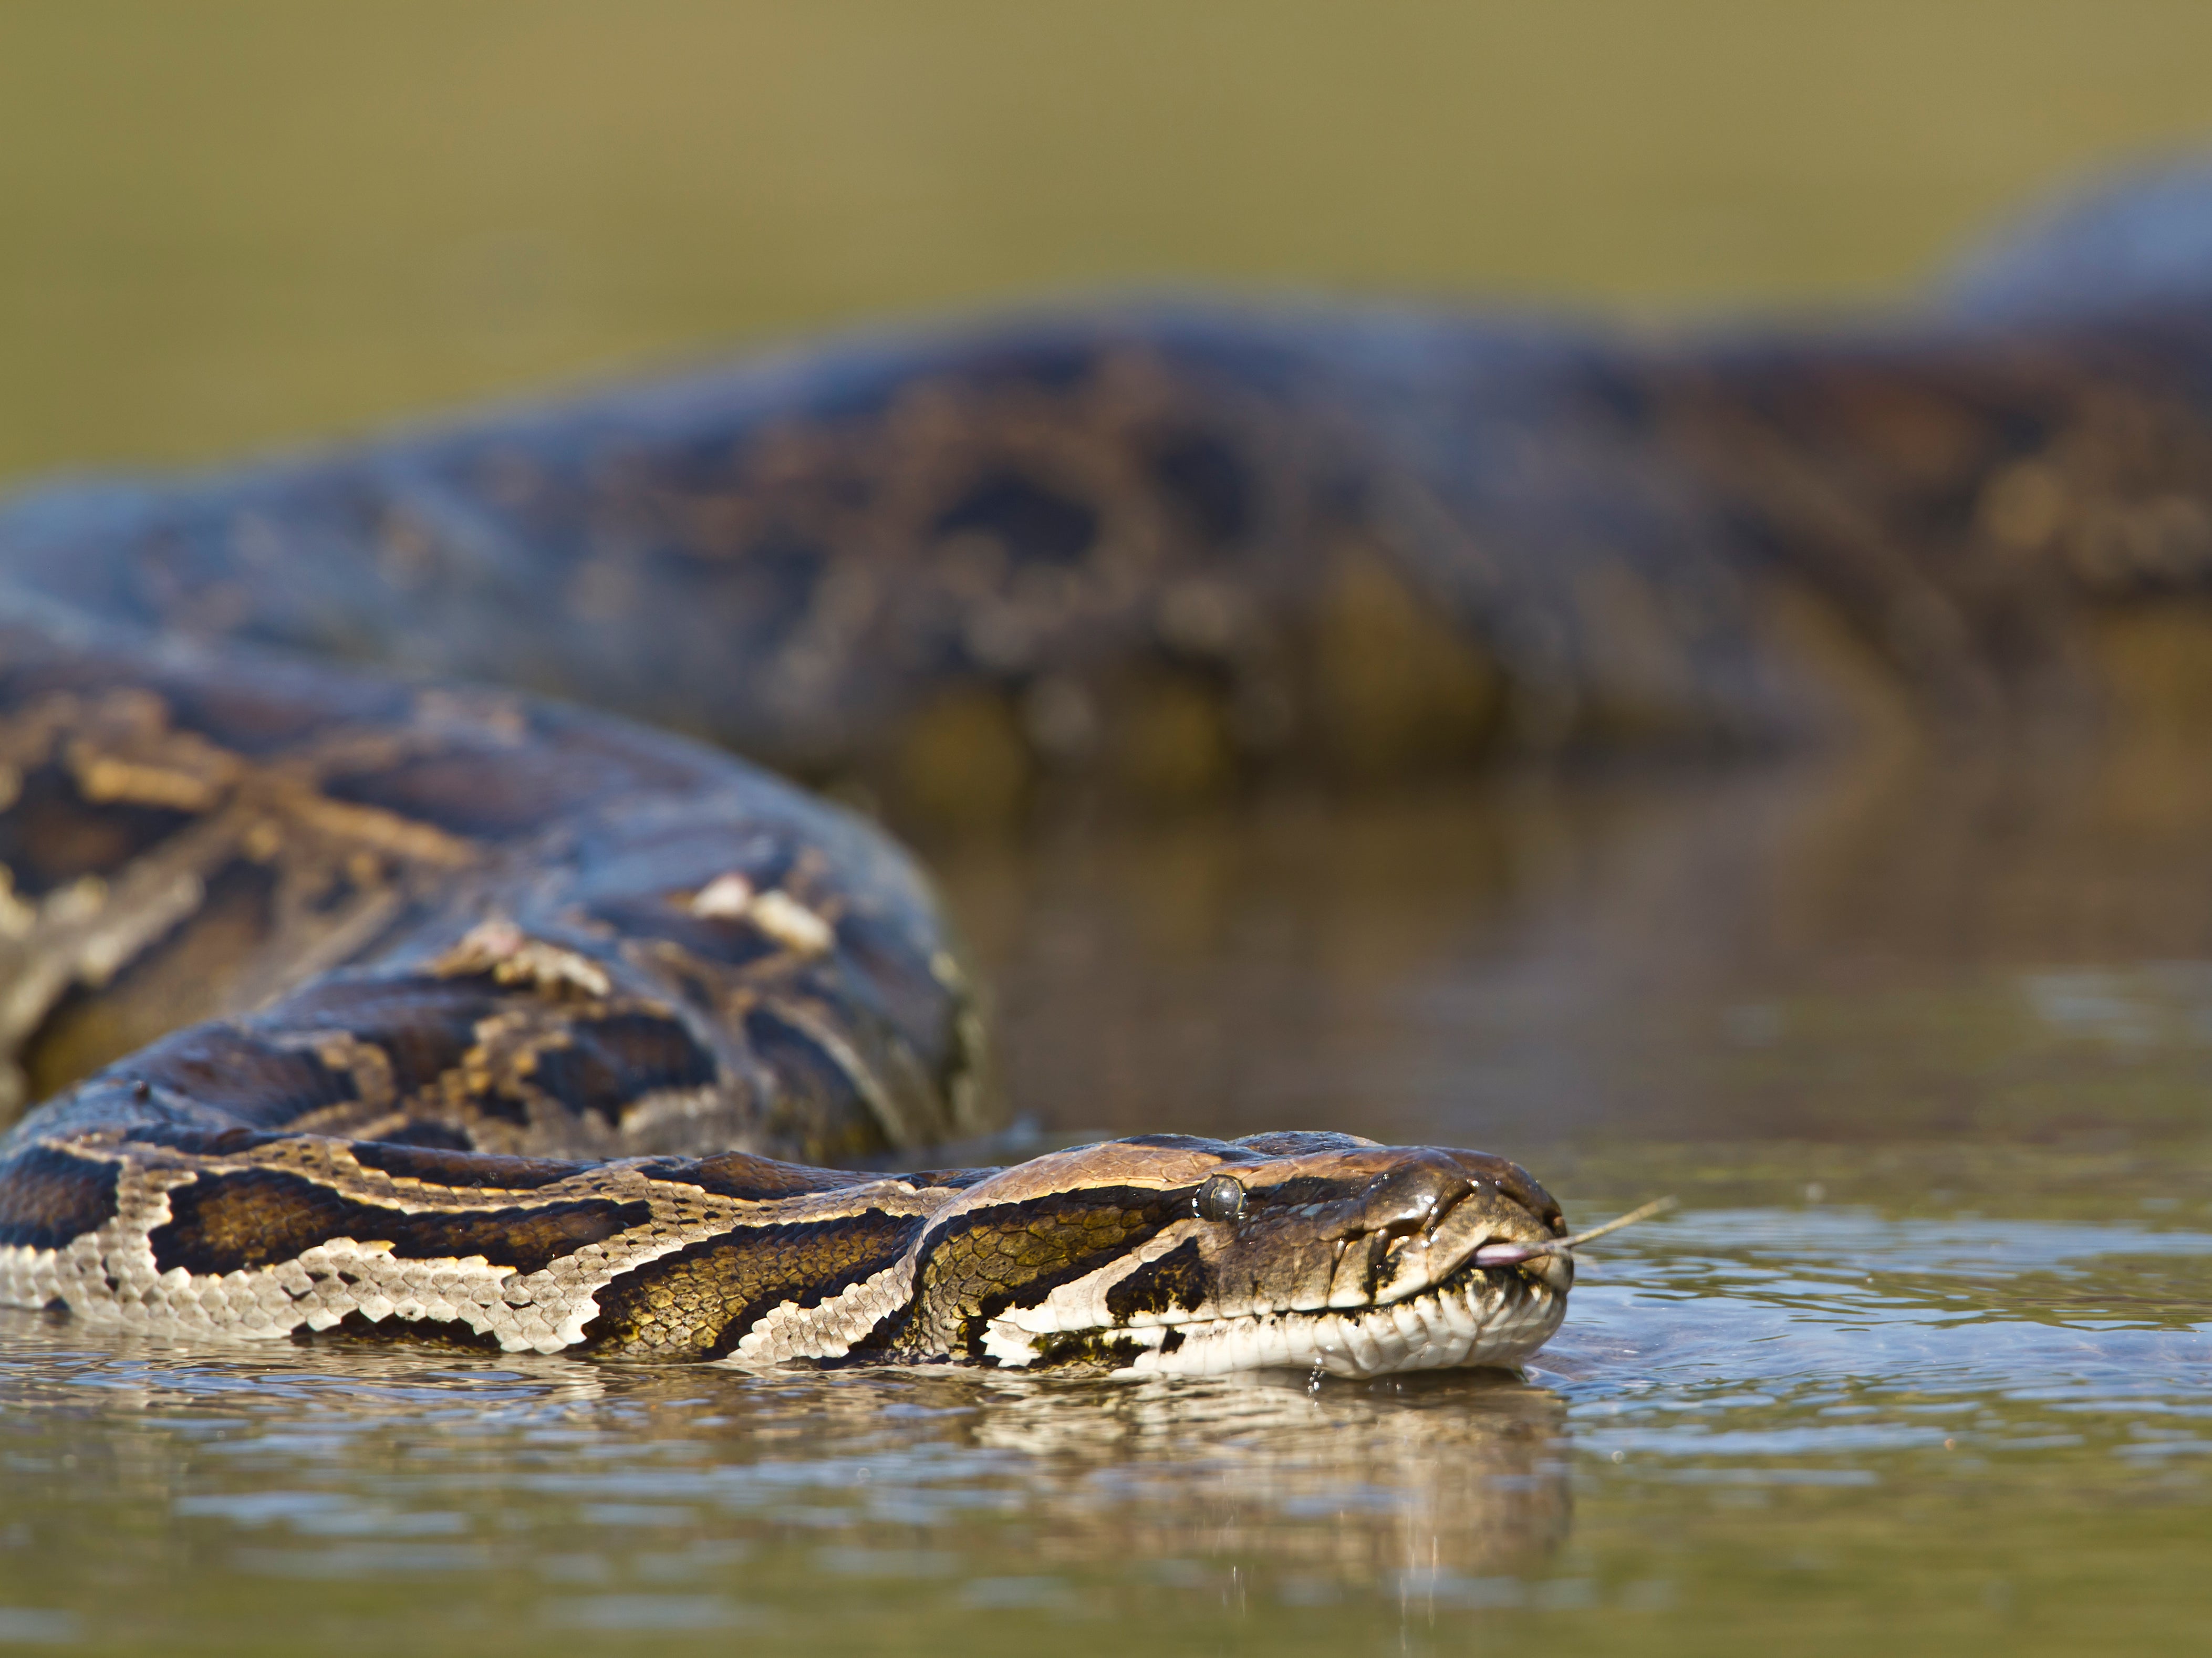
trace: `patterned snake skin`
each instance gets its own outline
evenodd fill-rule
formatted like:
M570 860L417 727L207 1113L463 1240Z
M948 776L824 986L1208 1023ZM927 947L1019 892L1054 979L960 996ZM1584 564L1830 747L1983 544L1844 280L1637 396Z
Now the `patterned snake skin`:
M1286 1363L1347 1373L1520 1360L1557 1327L1571 1278L1559 1207L1518 1168L1487 1156L1315 1134L1124 1139L999 1169L876 1176L817 1167L984 1133L996 1111L976 1000L924 877L878 829L726 748L907 823L1003 820L1070 799L1160 804L1298 774L1352 780L1504 757L1631 747L1707 754L1836 741L1899 719L1984 740L2023 726L2093 722L2110 697L2113 629L2145 606L2185 616L2212 566L2212 184L2181 173L2062 211L1975 270L1946 312L1880 331L1665 341L1407 312L1140 307L866 341L201 481L51 489L0 511L0 1087L10 1112L44 1099L0 1144L0 1300L155 1333L409 1339L638 1358L833 1363L940 1360L1194 1372Z

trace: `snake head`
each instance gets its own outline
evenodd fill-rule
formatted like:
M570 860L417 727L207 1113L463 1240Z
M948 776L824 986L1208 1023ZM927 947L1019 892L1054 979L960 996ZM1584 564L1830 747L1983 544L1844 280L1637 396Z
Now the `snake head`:
M1228 1142L1160 1135L1114 1141L1041 1158L970 1188L917 1242L914 1337L944 1353L1021 1368L1075 1364L1146 1373L1191 1374L1283 1366L1364 1376L1405 1370L1519 1363L1558 1327L1573 1276L1569 1258L1545 1252L1492 1266L1474 1260L1486 1246L1548 1243L1565 1235L1559 1205L1519 1166L1485 1153L1427 1147L1389 1147L1345 1135L1267 1134Z

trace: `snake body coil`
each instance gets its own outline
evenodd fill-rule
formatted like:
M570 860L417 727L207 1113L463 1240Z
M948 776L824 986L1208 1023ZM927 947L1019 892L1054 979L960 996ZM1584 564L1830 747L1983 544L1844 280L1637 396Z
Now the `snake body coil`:
M1285 1363L1352 1373L1519 1360L1557 1327L1571 1269L1556 1252L1486 1267L1477 1250L1563 1236L1558 1206L1500 1159L1320 1134L1124 1139L995 1170L869 1176L773 1160L849 1161L987 1130L994 1108L977 1005L925 879L862 819L714 749L614 716L682 726L912 821L1006 817L1065 794L1182 799L1291 771L1355 777L1577 748L1745 749L1836 736L1900 706L1979 730L2094 710L2112 618L2202 589L2212 557L2212 282L2148 258L2081 274L2118 221L2196 210L2204 183L2185 177L2090 207L1982 271L1969 309L1880 335L1663 343L1401 313L1101 312L851 347L197 483L52 490L0 514L0 1088L34 1110L0 1145L0 1300L160 1333L403 1338L641 1358L830 1363L930 1360L1193 1372Z

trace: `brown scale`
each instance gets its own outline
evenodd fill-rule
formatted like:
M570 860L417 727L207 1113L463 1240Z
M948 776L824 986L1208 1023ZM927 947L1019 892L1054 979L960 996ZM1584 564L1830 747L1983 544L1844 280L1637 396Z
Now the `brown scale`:
M52 1249L108 1223L116 1216L117 1165L112 1161L89 1159L43 1146L32 1146L0 1164L0 1189L5 1192L5 1218L0 1218L0 1243Z
M767 1311L786 1305L811 1307L848 1284L860 1282L896 1264L925 1224L926 1217L868 1212L811 1223L748 1227L687 1247L615 1280L594 1295L600 1312L585 1329L584 1350L649 1360L696 1360L726 1357Z
M538 1272L551 1261L647 1222L652 1215L646 1203L588 1199L515 1206L483 1204L460 1213L410 1212L350 1199L324 1181L275 1170L256 1169L229 1174L204 1174L169 1193L170 1219L149 1235L155 1267L163 1272L177 1268L215 1277L289 1261L333 1236L388 1243L396 1257L437 1260L479 1255L522 1273Z
M1127 1190L1108 1185L964 1215L932 1235L916 1264L911 1309L862 1343L860 1351L931 1355L945 1352L981 1358L984 1329L989 1320L1011 1306L1032 1306L1060 1284L1091 1272L1112 1260L1131 1242L1150 1236L1172 1214L1187 1212L1188 1198L1154 1190Z

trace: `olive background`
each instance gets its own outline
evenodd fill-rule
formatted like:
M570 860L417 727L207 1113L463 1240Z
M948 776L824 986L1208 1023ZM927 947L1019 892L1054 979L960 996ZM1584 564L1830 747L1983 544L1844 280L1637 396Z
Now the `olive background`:
M1904 296L1990 217L2084 168L2189 147L2211 131L2212 9L2182 0L1546 0L1546 3L1142 0L1041 6L997 0L734 4L694 0L302 5L293 0L13 0L0 8L0 481L84 464L212 459L842 324L1136 283L1352 292L1680 314L1779 305L1848 306Z

